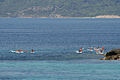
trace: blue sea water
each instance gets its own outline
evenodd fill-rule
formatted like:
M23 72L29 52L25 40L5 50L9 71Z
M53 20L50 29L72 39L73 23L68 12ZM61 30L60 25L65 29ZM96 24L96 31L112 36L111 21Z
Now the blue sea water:
M120 70L120 65L119 61L105 61L95 60L91 59L93 60L83 60L61 61L0 61L0 80L120 80L120 74L119 76Z
M120 48L120 19L44 19L34 18L30 19L22 18L0 18L0 80L120 80L120 74L119 76L120 70L120 65L119 61L102 61L98 59L104 57L100 55L95 55L94 53L90 52L85 52L82 54L76 54L75 51L82 47L86 48L91 47L101 47L105 46L106 52L112 49L115 49ZM33 54L27 53L19 54L9 53L9 50L18 50L20 49L25 50L30 51L28 50L34 49L36 52Z

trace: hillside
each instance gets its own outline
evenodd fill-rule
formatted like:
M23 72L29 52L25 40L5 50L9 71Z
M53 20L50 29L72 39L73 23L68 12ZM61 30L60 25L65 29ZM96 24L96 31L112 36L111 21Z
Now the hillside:
M120 16L120 0L0 0L0 17L92 17L102 15L116 15Z

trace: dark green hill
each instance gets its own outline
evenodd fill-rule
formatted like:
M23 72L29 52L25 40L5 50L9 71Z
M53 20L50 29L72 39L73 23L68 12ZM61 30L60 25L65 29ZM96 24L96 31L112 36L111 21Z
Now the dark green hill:
M62 16L73 17L91 17L101 15L120 15L120 0L0 0L0 17L54 17L58 16L58 17Z

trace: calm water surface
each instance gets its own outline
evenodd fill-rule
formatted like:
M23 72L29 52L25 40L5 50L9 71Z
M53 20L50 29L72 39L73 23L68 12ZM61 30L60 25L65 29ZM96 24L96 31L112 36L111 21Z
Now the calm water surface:
M11 18L0 18L0 72L0 80L120 80L120 74L119 76L120 70L120 65L119 61L101 61L98 59L104 56L92 55L95 53L87 52L83 52L85 53L81 55L79 54L75 54L75 51L82 47L86 48L91 47L96 47L100 46L100 47L104 46L107 52L108 50L120 48L120 19L34 19L36 18L31 19ZM33 49L37 52L34 54L15 54L9 53L9 50L18 50L20 49L25 50L29 51L29 50Z
M91 59L92 60L83 60L61 61L0 61L0 80L120 80L120 74L119 76L120 70L120 65L119 61L103 61Z

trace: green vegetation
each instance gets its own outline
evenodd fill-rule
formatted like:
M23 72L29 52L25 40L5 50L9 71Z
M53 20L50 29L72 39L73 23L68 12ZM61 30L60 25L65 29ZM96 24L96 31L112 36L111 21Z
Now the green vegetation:
M101 15L120 15L120 0L0 0L0 17L54 17L58 16L58 17L62 16L71 17L91 17Z

